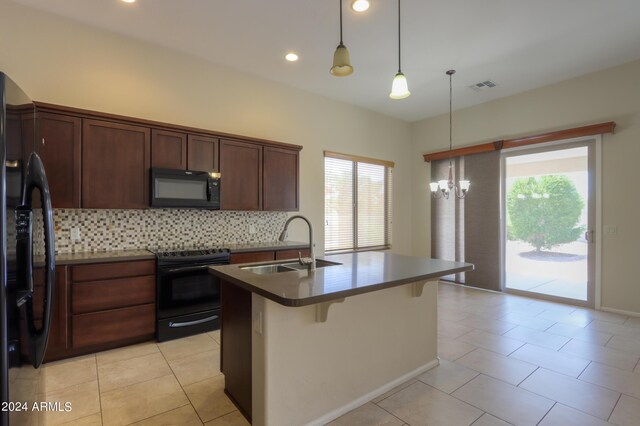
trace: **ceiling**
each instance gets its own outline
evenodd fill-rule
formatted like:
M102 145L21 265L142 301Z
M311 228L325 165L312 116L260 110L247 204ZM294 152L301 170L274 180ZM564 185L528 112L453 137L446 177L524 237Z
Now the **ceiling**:
M412 95L405 100L391 100L388 96L397 65L397 3L392 0L370 0L371 8L361 15L351 10L349 0L344 1L344 41L350 51L355 72L349 77L336 78L329 74L333 52L338 42L338 2L334 0L140 0L131 5L118 0L13 0L18 3L44 10L124 35L190 54L227 67L292 86L408 121L414 121L446 112L448 108L448 78L444 72L452 67L458 71L454 78L454 109L467 107L571 78L640 58L640 0L407 0L403 1L403 71L407 77ZM496 87L478 92L466 87L488 79L495 81ZM288 63L282 58L288 50L296 51L301 59L295 63Z

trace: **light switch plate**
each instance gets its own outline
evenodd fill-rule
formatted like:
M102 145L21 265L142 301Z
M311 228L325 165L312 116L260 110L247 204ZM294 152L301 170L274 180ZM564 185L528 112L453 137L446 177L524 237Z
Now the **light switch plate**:
M605 233L608 235L617 235L618 232L617 227L618 226L612 225L605 227Z

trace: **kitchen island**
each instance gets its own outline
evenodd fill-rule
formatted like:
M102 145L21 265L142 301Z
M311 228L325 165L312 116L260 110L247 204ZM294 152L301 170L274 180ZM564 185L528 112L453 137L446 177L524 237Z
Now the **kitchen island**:
M221 278L222 324L221 370L225 376L225 392L254 425L323 424L437 365L437 284L440 277L474 269L471 264L390 254L380 251L330 256L318 262L318 270L310 271L290 261L245 265L228 265L211 267L209 272Z

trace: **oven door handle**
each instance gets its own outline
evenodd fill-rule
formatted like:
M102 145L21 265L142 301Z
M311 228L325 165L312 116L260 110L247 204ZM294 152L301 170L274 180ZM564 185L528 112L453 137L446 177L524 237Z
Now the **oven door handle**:
M198 320L186 322L172 322L174 321L169 322L169 327L174 328L186 327L204 323L207 322L213 321L219 318L218 314L208 317Z
M214 264L208 264L210 265L205 265L190 267L181 267L163 270L160 271L163 272L174 273L177 272L187 272L203 270L207 269L211 266L217 266Z

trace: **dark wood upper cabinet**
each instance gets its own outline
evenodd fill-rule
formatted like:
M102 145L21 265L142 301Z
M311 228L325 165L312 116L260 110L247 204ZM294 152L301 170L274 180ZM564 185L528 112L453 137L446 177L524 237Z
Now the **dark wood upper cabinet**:
M299 156L300 146L182 126L61 106L35 102L39 120L34 120L34 110L12 111L7 117L7 131L17 143L7 145L8 159L26 162L31 151L36 151L42 158L47 172L54 208L132 209L149 207L149 168L154 167L221 173L221 209L229 210L299 211Z
M77 117L46 113L39 113L37 135L35 139L35 150L42 159L45 169L50 190L53 208L81 208L81 179L80 175L81 165L81 119Z
M187 166L187 135L182 133L173 132L164 130L152 129L151 134L151 166L165 168L186 170Z
M209 172L214 171L219 171L218 155L219 143L219 139L205 136L193 135L188 135L187 150L187 169L189 170Z
M220 144L221 201L221 208L225 210L262 210L262 146L257 144L221 139Z
M19 161L23 160L22 145L23 138L22 133L22 119L20 115L11 113L8 112L6 116L6 159L8 162Z
M265 146L263 150L263 210L270 211L295 211L299 210L299 151L293 150L276 148Z
M149 206L150 128L99 120L83 119L82 156L82 208L144 208Z

